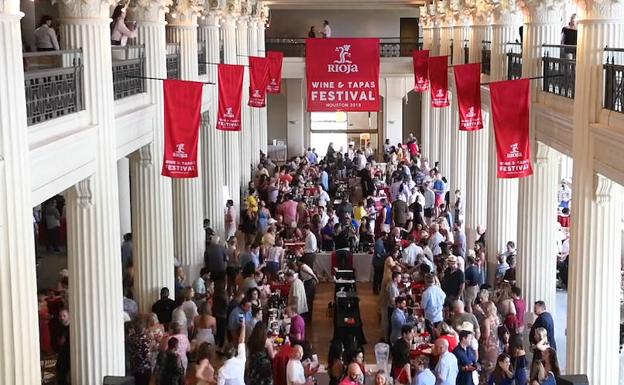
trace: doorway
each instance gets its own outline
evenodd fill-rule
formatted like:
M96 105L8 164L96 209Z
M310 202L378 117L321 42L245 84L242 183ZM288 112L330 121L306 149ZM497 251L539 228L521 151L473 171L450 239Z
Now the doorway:
M400 49L402 57L411 57L413 50L417 49L418 45L419 33L419 18L400 18Z

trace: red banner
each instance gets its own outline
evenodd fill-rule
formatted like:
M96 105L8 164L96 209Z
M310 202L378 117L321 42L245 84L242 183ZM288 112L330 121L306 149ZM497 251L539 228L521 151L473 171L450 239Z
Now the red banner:
M425 92L429 90L428 64L429 54L429 50L413 50L413 64L415 80L414 91L417 92Z
M193 178L198 176L197 155L202 98L203 83L177 80L163 80L164 100L164 136L165 142L163 164L161 174L172 178Z
M518 178L532 175L529 122L530 110L530 79L519 79L507 81L494 82L490 84L491 103L497 154L497 178Z
M448 95L448 56L438 56L436 57L429 57L428 69L431 92L431 99L432 107L438 108L450 106Z
M454 73L457 95L460 117L460 123L459 130L470 131L478 130L483 128L483 123L481 109L480 82L480 63L472 63L474 64L454 65Z
M306 39L307 111L380 111L379 96L380 48L379 39L371 38L329 38L325 39Z
M248 105L251 107L261 108L266 106L266 91L268 83L269 73L268 60L264 57L257 57L249 56L249 71L250 77L249 98Z
M269 78L267 88L267 92L270 93L279 94L281 91L282 74L283 52L279 51L269 51L265 54L269 61Z
M216 128L220 130L229 131L241 131L241 115L242 93L244 70L244 66L240 65L218 64L218 111Z

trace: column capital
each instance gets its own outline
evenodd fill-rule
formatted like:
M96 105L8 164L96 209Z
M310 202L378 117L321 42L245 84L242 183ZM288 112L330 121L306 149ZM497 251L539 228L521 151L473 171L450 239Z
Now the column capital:
M173 0L166 18L169 26L185 26L190 27L197 26L197 17L203 10L203 0Z
M554 158L558 153L549 146L539 141L535 141L534 144L535 162L536 166L541 166L547 164L547 162L555 160Z
M615 193L617 188L614 182L610 179L600 174L594 174L594 199L597 205L601 205L606 204L611 202Z
M199 26L205 28L219 28L220 22L219 18L220 18L218 11L210 10L205 12L204 12L203 16L204 17L199 20Z
M14 0L0 0L0 14L20 14L20 1Z
M517 4L515 0L485 0L489 5L490 10L492 18L492 25L512 25L519 24L519 20L521 17L520 9Z
M624 0L576 0L576 3L579 8L579 23L583 20L622 20L624 17Z
M169 7L173 4L172 0L130 0L128 4L128 8L132 14L134 19L144 22L164 22L164 14L169 11Z
M110 19L110 8L115 5L115 0L95 0L91 1L75 0L52 0L52 5L58 5L59 13L62 19L97 19L109 21Z
M527 24L560 24L561 22L562 9L567 2L566 0L518 0L518 3L524 15Z

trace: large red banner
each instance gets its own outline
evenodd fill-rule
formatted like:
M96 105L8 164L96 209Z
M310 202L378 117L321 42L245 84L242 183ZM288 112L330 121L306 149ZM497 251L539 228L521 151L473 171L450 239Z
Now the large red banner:
M529 122L530 110L530 79L519 79L507 81L494 82L490 84L490 91L497 155L497 178L519 178L532 175Z
M265 54L269 61L269 78L267 88L267 93L279 94L281 91L282 74L283 52L279 51L269 51Z
M448 96L448 57L446 56L429 57L428 69L431 92L431 101L432 107L440 108L443 107L448 107L450 104Z
M460 117L460 123L459 130L472 131L478 130L483 128L483 124L481 108L480 83L480 63L472 63L474 64L454 65L454 73L457 95Z
M177 80L163 80L164 100L164 137L165 141L163 163L161 174L172 178L193 178L198 176L197 157L199 130L201 115L202 93L203 83Z
M415 80L414 91L417 92L425 92L429 90L428 64L429 56L429 50L413 50L413 64Z
M268 66L268 60L264 57L257 57L249 56L249 72L250 76L249 97L248 105L251 107L261 108L266 106L266 91L269 77Z
M218 64L218 111L216 128L220 130L231 131L241 131L241 115L242 93L244 70L242 65Z
M379 111L379 88L380 52L379 39L373 38L329 38L325 39L306 39L307 106L308 111Z

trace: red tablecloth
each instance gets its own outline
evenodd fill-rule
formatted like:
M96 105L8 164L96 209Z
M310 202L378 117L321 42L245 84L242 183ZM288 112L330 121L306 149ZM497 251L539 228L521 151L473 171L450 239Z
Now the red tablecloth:
M287 282L271 282L270 284L270 288L272 292L275 291L279 291L281 296L284 297L288 297L291 285Z
M562 215L558 215L558 221L562 227L566 228L570 227L570 216L568 215L564 216Z
M291 350L292 350L290 345L285 344L279 349L272 362L273 382L276 385L287 385L286 370Z
M331 265L332 271L336 268L338 267L337 262L337 260L336 251L333 251L331 257ZM353 253L349 251L347 259L347 264L346 268L349 269L353 269Z

